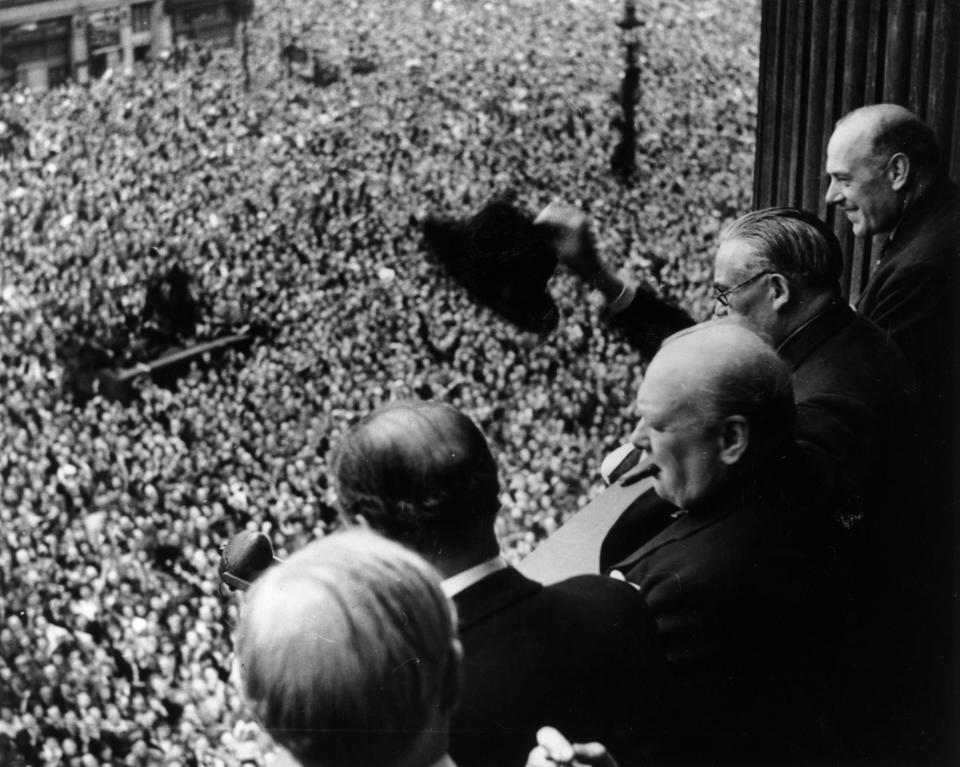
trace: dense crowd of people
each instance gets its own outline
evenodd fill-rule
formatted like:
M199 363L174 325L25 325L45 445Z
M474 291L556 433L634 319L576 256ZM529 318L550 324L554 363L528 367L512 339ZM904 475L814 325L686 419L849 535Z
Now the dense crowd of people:
M387 2L258 6L251 30L253 79L247 92L236 49L155 62L84 85L0 94L0 242L3 301L0 310L0 384L3 394L0 464L0 741L32 765L239 765L269 750L230 683L230 627L236 611L217 590L218 545L243 527L267 531L281 555L297 550L335 524L327 462L329 450L352 420L392 398L416 396L447 400L477 420L496 449L504 484L498 530L508 556L517 560L598 492L598 461L630 431L630 405L641 360L625 343L602 331L576 280L561 274L551 284L561 312L560 328L546 339L520 332L465 297L423 251L418 224L428 212L464 217L494 195L513 191L517 205L533 213L558 196L589 207L605 247L699 317L710 311L705 288L714 237L725 220L747 207L755 119L756 10L721 1L692 14L684 3L661 0L644 7L638 182L623 187L609 171L619 61L615 5L601 2L460 4L439 0L413 7ZM80 335L110 352L130 346L130 320L142 309L147 279L175 264L184 268L205 311L196 335L211 338L221 327L270 326L271 334L216 364L201 362L169 389L141 379L135 400L127 405L98 396L80 404L65 396L61 346ZM326 89L283 75L277 51L290 38L324 58L341 76ZM352 69L344 63L359 55L371 65Z

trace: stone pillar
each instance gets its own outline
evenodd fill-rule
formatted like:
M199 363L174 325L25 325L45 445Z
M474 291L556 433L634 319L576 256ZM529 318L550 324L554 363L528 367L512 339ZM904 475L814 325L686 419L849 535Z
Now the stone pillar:
M127 74L132 73L134 60L132 36L132 22L130 6L125 4L119 7L119 29L120 47L122 55L122 65L123 71Z
M152 39L152 52L156 55L163 51L170 52L173 47L173 28L172 19L161 0L155 4L153 19L154 21Z
M89 80L87 33L86 14L81 11L72 17L72 23L70 47L70 60L74 79L81 84L86 84Z

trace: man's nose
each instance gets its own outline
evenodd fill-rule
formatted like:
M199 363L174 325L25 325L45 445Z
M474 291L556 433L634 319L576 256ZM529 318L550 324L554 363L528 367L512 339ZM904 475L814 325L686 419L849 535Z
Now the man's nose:
M841 199L842 195L840 193L834 180L831 178L825 197L826 203L831 204L837 203Z
M631 435L630 441L634 446L640 450L645 450L649 449L649 439L646 426L641 418Z

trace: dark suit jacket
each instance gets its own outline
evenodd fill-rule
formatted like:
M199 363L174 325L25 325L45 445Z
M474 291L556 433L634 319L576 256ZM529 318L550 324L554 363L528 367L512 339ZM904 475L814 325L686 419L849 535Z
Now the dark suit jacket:
M864 676L874 678L874 684L892 692L891 684L879 685L884 668L892 668L894 649L915 626L904 616L917 585L908 582L918 563L922 517L930 512L922 490L928 482L921 471L920 419L916 380L896 346L872 323L838 300L786 338L777 351L791 365L798 415L794 434L810 460L818 465L818 473L833 501L833 533L827 542L836 553L836 594L848 603L844 610L852 649L848 665L863 664ZM870 622L879 623L875 632L866 630ZM871 660L864 644L875 651ZM898 561L899 568L890 568L890 561ZM867 660L876 666L869 674Z
M906 498L905 477L915 484L920 431L917 383L899 350L880 330L839 299L795 331L778 348L779 355L792 366L795 398L798 409L795 435L800 445L817 447L828 459L824 469L843 475L836 481L845 483L849 496L839 512L844 527L855 530L862 524L884 526L902 516Z
M885 244L874 272L858 302L858 310L875 323L896 342L913 368L921 388L930 472L939 483L937 490L943 507L960 499L957 472L960 456L958 441L960 434L960 191L954 183L942 178L906 211L903 218ZM942 536L956 510L948 510L935 532Z
M648 360L654 356L663 340L670 335L694 324L694 320L684 310L669 303L658 296L644 286L638 286L631 303L615 314L605 316L607 321L627 338L628 342Z
M942 387L957 380L960 320L960 191L955 183L943 179L933 184L905 213L901 221L885 243L874 272L858 302L858 310L876 324L896 342L913 367L922 386L927 389L935 385ZM947 389L941 388L932 393L940 399L939 408L946 406ZM956 398L948 403L954 408ZM949 393L957 394L954 386Z
M663 662L652 615L634 588L602 576L580 576L546 587L510 568L493 574L454 597L465 656L464 684L460 704L452 723L450 753L460 767L522 766L535 743L536 730L545 725L555 726L575 740L601 740L627 765L636 762L637 746L650 743L655 720L661 708Z
M955 183L943 178L934 184L907 211L885 244L874 271L857 305L860 312L872 320L897 343L915 372L921 392L924 474L929 479L921 513L914 512L921 548L920 571L928 587L918 601L917 625L924 625L923 642L914 652L918 659L912 674L921 690L911 740L914 744L933 732L935 754L930 760L939 763L955 763L960 757L960 748L956 736L956 722L960 714L960 666L957 662L957 622L960 617L956 595L960 588L960 570L956 565L960 542L957 511L960 506L960 297L960 191Z
M822 540L805 460L792 444L749 475L736 481L699 509L679 515L615 567L638 586L654 614L679 697L678 704L686 730L677 759L697 763L775 763L791 757L812 758L821 704L821 678L826 670L821 633L824 615L830 613L825 600Z

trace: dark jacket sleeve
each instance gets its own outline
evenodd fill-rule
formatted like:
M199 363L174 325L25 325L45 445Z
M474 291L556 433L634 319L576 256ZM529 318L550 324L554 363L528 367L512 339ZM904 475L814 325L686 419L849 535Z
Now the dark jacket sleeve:
M931 320L936 320L936 309L951 299L955 286L955 275L935 264L922 263L896 272L886 283L883 291L870 311L869 319L890 335L905 353L909 353L916 327L929 328Z
M626 340L648 360L655 354L663 340L670 335L693 324L693 319L683 310L669 303L657 296L650 290L642 286L636 288L632 302L616 313L606 313L605 318L610 325L625 336Z

